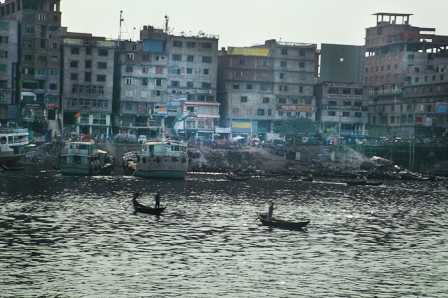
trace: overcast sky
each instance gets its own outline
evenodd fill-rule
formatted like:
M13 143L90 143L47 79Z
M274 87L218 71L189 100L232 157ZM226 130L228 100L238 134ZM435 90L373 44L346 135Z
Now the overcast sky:
M176 33L184 32L194 34L200 31L219 36L219 47L236 46L240 47L263 43L270 38L288 42L316 43L320 49L321 43L364 45L365 29L376 25L376 16L371 15L380 12L414 14L409 18L412 26L436 28L436 35L448 35L448 0L378 0L374 1L356 0L201 0L61 0L62 26L68 27L68 31L88 33L109 38L118 38L120 9L123 13L122 38L139 40L139 30L145 25L151 25L157 28L163 28L166 14L169 18L169 27Z

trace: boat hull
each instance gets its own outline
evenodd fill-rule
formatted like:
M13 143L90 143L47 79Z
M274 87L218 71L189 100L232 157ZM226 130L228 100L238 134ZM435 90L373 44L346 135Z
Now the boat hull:
M286 229L290 229L292 230L297 229L301 229L307 226L310 222L310 221L293 222L289 221L281 220L274 218L273 217L270 221L266 219L266 215L259 213L257 213L258 218L261 222L263 225L268 226Z
M187 171L178 170L180 171L170 170L145 170L137 169L135 172L134 176L150 178L155 178L176 179L184 179L186 175Z
M60 164L59 171L61 174L66 175L73 175L75 176L80 175L87 176L106 175L111 174L113 170L113 166L111 165L106 165L99 167L95 168L91 168L83 166L65 165Z

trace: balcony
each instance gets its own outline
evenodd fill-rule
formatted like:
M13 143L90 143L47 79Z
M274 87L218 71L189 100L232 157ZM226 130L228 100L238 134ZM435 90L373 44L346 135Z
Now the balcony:
M369 94L373 96L384 95L392 95L401 94L402 92L402 90L400 89L394 89L392 90L384 90L370 91Z

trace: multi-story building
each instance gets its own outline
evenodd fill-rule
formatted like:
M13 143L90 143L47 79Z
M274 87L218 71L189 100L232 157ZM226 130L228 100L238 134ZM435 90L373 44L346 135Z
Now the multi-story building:
M222 126L230 128L232 136L241 135L251 138L255 135L262 135L273 132L275 123L296 117L303 117L315 121L316 113L316 99L314 95L314 87L317 82L318 55L315 44L308 44L285 42L278 42L274 40L268 40L264 44L246 48L235 48L229 47L227 51L223 50L219 58L220 60L219 83L220 87L219 96L222 105L221 114Z
M107 40L103 37L95 37L90 34L66 32L65 27L61 31L62 43L61 47L63 70L61 77L62 91L62 101L63 115L61 115L64 129L64 135L68 135L73 132L91 135L94 137L107 137L112 134L111 124L113 89L114 53L116 46L116 41L111 41Z
M446 136L448 127L448 53L439 53L433 55L426 65L407 66L406 75L411 84L406 84L403 88L403 102L395 106L390 113L390 125L399 124L409 127L409 133L419 139Z
M36 0L32 1L16 0L6 0L6 2L0 5L0 20L17 20L19 24L19 52L17 72L15 77L17 81L17 92L15 101L19 103L18 118L23 126L26 126L37 132L44 132L47 128L47 120L55 120L60 99L60 92L59 77L49 75L54 71L60 71L59 29L61 23L60 0Z
M16 75L18 59L18 22L16 21L0 20L0 123L3 125L12 125L17 124L18 108L17 93L17 88Z
M369 135L383 135L392 137L415 138L415 127L421 121L416 118L413 105L432 105L435 100L441 100L431 96L413 97L411 102L408 96L403 96L403 89L413 90L409 87L420 82L412 81L413 77L409 72L410 68L416 69L421 73L429 72L434 65L430 62L437 56L443 54L447 51L448 43L448 36L435 35L435 29L410 26L409 21L411 14L379 13L375 14L377 20L376 27L366 28L366 49L365 82L370 98L371 104L369 108Z
M164 34L162 29L156 29L151 26L145 26L140 34L142 40L137 42L120 41L120 45L117 51L116 66L116 95L117 117L115 123L120 133L143 134L153 137L167 127L172 134L177 133L183 137L190 137L209 136L214 133L214 127L218 125L219 115L218 111L219 105L216 101L217 67L218 63L217 54L218 37L201 34L194 36Z
M364 64L365 48L360 46L322 44L321 55L321 68L320 83L316 88L316 95L318 95L318 120L320 124L321 131L327 136L329 140L339 141L341 137L352 139L352 140L366 135L366 128L368 104L368 98L363 95L364 73Z

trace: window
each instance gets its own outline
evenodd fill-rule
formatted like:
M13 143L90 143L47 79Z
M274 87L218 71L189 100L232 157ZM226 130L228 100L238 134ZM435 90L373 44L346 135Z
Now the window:
M245 65L246 64L246 60L244 59L240 59L240 65Z
M97 65L98 69L107 69L107 63L105 62L98 62Z
M193 82L187 82L187 87L189 88L193 88L194 85Z
M294 98L290 101L292 101L292 104L298 104L298 99L296 98Z
M70 61L70 67L74 68L78 68L78 61Z
M179 87L180 84L179 81L171 81L171 86L174 87Z
M355 111L354 116L359 118L362 117L362 112L356 112Z
M51 59L52 62L57 62L58 61L58 57L56 56L52 56Z
M207 48L211 49L212 45L211 43L202 43L202 48Z
M196 48L196 42L187 42L186 45L187 48Z
M90 47L86 47L85 51L86 49L86 55L92 55L92 48Z
M287 63L286 65L286 61L280 61L280 66L282 67L286 67Z
M284 79L285 78L285 74L284 73L280 73L279 76L280 79Z
M270 116L272 116L272 109L268 109L267 111L267 115Z
M3 43L8 44L9 37L7 36L0 36L0 43ZM25 45L28 47L31 47L32 46L31 41L25 41Z
M262 62L262 66L268 66L269 65L267 60L263 60Z
M334 111L329 111L328 114L328 116L336 116L336 112Z
M187 68L186 71L187 74L192 74L192 68Z
M143 78L142 81L142 85L148 85L148 80L150 79L146 78Z
M125 84L128 85L132 85L133 83L133 79L131 78L126 78L125 80Z
M126 67L125 71L128 72L133 72L133 66L126 66Z
M57 90L57 84L52 83L50 84L49 85L49 89L52 90Z
M127 53L127 60L134 60L134 53Z
M211 89L211 83L207 83L203 82L202 85L202 89Z
M181 61L181 57L183 56L177 54L173 54L172 56L172 60L175 61Z
M299 86L299 93L303 93L303 86Z
M158 78L157 78L155 82L156 87L157 86L161 86L162 84L162 79Z
M349 89L343 89L343 92L341 93L346 94L351 94L351 90Z
M36 71L36 75L39 76L45 76L46 74L46 69L44 68L37 68Z
M244 103L248 101L248 97L246 96L242 96L240 100L241 100L242 103Z
M246 84L246 89L251 90L253 89L253 84Z
M299 50L299 55L301 56L305 56L306 55L306 51L304 50Z
M192 55L188 55L187 58L187 62L193 62L194 60L194 56Z
M24 60L27 61L32 61L32 55L24 55Z
M98 54L100 56L108 56L108 50L106 49L99 49Z
M236 71L235 73L235 77L240 77L238 78L242 77L242 71Z
M90 60L86 60L85 63L85 68L88 69L92 68L92 61Z
M305 62L299 62L299 67L301 68L305 68Z
M257 111L257 115L263 116L264 114L265 116L265 110L263 109L258 109Z
M76 73L71 73L70 75L70 79L73 80L78 80L78 74Z
M350 112L342 112L342 117L349 117L350 116Z
M46 17L45 19L45 15L41 14L38 16L39 21L45 21Z
M283 55L287 55L288 54L288 50L286 49L281 49L281 54Z
M278 116L283 116L284 112L283 114L283 111L278 111Z
M9 23L3 22L1 22L0 25L0 29L4 30L8 30L9 28Z
M278 100L279 104L286 104L286 99L284 98L279 98Z
M173 41L173 47L182 47L182 41L175 41L177 40Z
M49 69L49 75L52 77L58 77L59 75L59 70L57 69Z
M79 47L72 47L71 50L71 54L79 54L80 52L80 51Z
M0 51L0 58L7 58L8 56L8 52L6 51Z
M207 56L203 56L202 58L202 62L205 63L212 63L212 57Z
M269 103L269 99L270 98L267 97L263 98L263 103Z
M204 75L209 75L209 69L204 69L203 72Z
M97 81L100 82L105 82L106 80L106 75L97 75Z
M232 88L236 90L239 89L239 84L234 84L233 83Z

